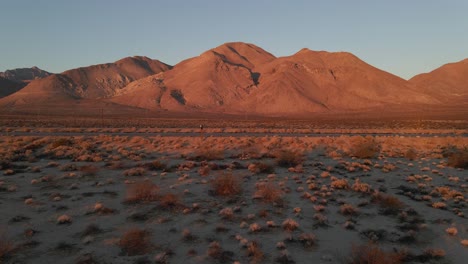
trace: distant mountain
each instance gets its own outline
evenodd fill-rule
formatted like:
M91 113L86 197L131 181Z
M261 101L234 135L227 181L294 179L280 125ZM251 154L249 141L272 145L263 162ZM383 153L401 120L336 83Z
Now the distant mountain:
M26 112L34 107L38 109L49 108L80 110L89 109L91 115L99 108L107 108L122 112L129 111L154 110L166 113L188 114L193 115L204 113L223 114L248 114L260 116L306 116L313 113L341 113L348 112L373 113L388 113L425 112L439 109L440 112L455 111L468 102L467 90L468 60L446 65L427 74L418 75L408 81L369 65L351 53L318 51L303 49L292 55L278 58L253 44L234 42L224 44L204 52L198 56L182 61L173 67L156 60L145 57L128 57L115 62L74 69L32 81L24 88L0 100L0 107Z
M7 96L16 92L25 86L23 83L19 83L2 77L0 77L0 98Z
M388 106L405 107L410 104L432 104L438 102L435 98L419 93L417 88L400 78L387 72L378 69L362 61L351 53L339 52L312 51L308 49L304 49L291 56L276 59L257 68L260 75L258 88L245 102L241 102L239 109L248 109L257 113L278 114L358 110Z
M170 69L170 66L159 61L150 59L146 57L128 57L112 63L102 64L85 67L69 70L59 74L54 74L42 79L35 80L19 91L7 97L0 100L0 105L39 104L50 101L70 100L81 99L94 99L109 98L115 95L121 89L133 81Z
M139 107L154 109L183 110L183 109L208 110L225 105L231 105L241 100L245 100L256 87L259 75L255 70L256 66L273 60L275 56L252 44L238 43L227 43L218 47L205 52L199 56L181 62L172 69L161 74L137 81L122 89L121 95L111 101Z
M410 79L409 82L420 87L422 92L433 96L439 98L445 102L468 102L468 59L466 59L458 62L446 64L430 72L417 75Z
M44 78L52 74L52 73L42 70L35 66L31 68L20 68L11 70L7 70L4 72L0 72L0 77L2 77L9 80L20 83L21 82L25 82L27 83L33 80Z
M33 80L44 78L52 74L36 67L31 68L21 68L10 70L4 72L0 72L0 98L7 96L14 93L18 91L24 87Z
M272 115L290 115L317 112L342 111L380 107L390 105L398 107L408 104L432 104L438 102L435 98L419 93L417 88L403 79L369 65L350 53L341 52L333 53L312 51L305 48L292 56L277 58L262 49L251 44L241 43L227 43L203 53L197 57L186 60L174 66L172 70L134 82L121 90L121 94L111 100L117 103L150 109L160 109L182 111L201 111L231 113L252 113Z

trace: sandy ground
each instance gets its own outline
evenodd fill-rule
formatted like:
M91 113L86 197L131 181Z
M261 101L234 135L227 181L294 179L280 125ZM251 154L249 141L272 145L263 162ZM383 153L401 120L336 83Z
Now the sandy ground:
M468 174L466 169L448 166L450 154L468 147L468 138L455 136L414 138L385 136L361 137L355 136L302 138L286 137L179 137L109 136L104 134L96 136L55 137L51 136L0 136L0 263L235 263L352 263L353 253L366 254L360 246L380 252L380 260L401 258L403 263L465 263L468 256L468 209L467 204Z

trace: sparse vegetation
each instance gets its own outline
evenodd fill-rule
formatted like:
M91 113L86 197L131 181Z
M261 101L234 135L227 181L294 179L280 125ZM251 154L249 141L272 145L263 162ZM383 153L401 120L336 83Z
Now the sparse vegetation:
M257 189L254 195L254 199L255 198L261 199L263 202L270 203L279 203L282 201L282 197L283 193L281 189L273 184L274 183L261 183L256 186Z
M126 202L147 202L156 201L159 197L159 187L153 183L145 181L141 181L133 184L127 187Z
M147 254L151 251L152 247L151 239L150 234L147 230L134 228L125 232L119 240L118 245L120 247L123 254L131 256Z
M288 150L289 149L284 149L275 152L274 156L276 160L277 165L283 167L289 168L290 167L294 167L300 164L302 164L303 160L304 159L303 154L298 151Z
M221 196L231 196L240 194L242 190L240 180L238 176L234 176L233 174L229 173L225 173L217 176L213 179L211 184L214 194Z
M357 246L352 246L351 254L347 262L349 264L395 264L402 263L405 257L406 257L406 253L401 251L399 252L389 252L385 251L379 247L375 244L369 243L371 244L365 244Z
M465 169L468 169L468 148L464 148L466 149L458 149L452 153L450 155L448 158L448 165L453 167Z

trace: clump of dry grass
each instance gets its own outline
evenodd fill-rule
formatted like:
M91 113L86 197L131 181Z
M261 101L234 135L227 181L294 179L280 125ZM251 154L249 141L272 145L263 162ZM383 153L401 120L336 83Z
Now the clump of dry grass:
M459 168L468 169L468 148L464 148L466 149L458 149L449 155L447 164L452 167Z
M374 158L379 154L381 149L380 145L374 138L370 137L355 137L351 139L353 140L352 145L349 155L360 159L369 159Z
M344 215L356 215L358 212L356 208L350 204L344 204L340 206L340 213Z
M13 242L8 239L4 233L5 232L0 232L0 263L2 263L2 261L7 259L10 257L14 250L14 247Z
M74 143L73 142L71 139L67 138L59 138L53 142L49 145L51 149L53 149L62 146L70 146Z
M277 186L271 183L260 183L256 185L257 190L254 195L254 198L259 199L260 199L264 202L269 203L280 203L282 200L283 191Z
M270 174L275 172L274 167L273 165L263 162L256 162L249 164L248 169L248 170L255 174L259 174L264 173Z
M83 176L95 176L99 170L99 168L95 166L91 165L85 165L80 167L79 166L79 170Z
M146 172L147 171L143 168L141 167L137 167L135 168L131 168L124 171L124 176L143 176Z
M434 208L439 209L446 209L447 207L446 203L442 202L435 202L430 205Z
M332 187L336 189L348 189L349 185L348 186L348 181L345 179L336 179L331 182L331 187Z
M214 194L220 196L232 196L240 194L242 190L241 185L241 183L239 177L232 175L234 174L228 173L224 173L217 176L212 180L211 184L213 191Z
M357 246L353 245L351 251L351 253L348 259L347 263L352 264L397 264L402 263L406 256L406 253L401 251L399 252L386 252L376 245L372 243L368 243L370 244L365 244Z
M290 218L287 218L282 224L283 229L289 232L291 232L295 230L299 227L299 224L294 220Z
M357 192L368 193L370 193L372 190L370 185L365 183L360 182L360 180L361 179L357 178L352 186L352 189Z
M155 160L144 164L143 166L149 170L151 171L155 171L159 170L163 171L167 169L167 164L159 160Z
M207 255L221 263L228 263L232 261L232 256L235 254L232 252L228 251L224 251L219 242L215 241L214 241L210 243L210 244L207 251Z
M382 209L383 209L382 213L387 214L394 215L398 213L398 211L404 207L404 205L397 197L390 195L384 194L377 192L372 197L372 201L379 204Z
M196 150L194 154L191 158L192 159L199 161L223 160L225 158L224 156L224 152L222 149L218 149L211 147L201 147Z
M133 228L125 232L119 240L118 245L121 249L123 254L131 256L140 255L146 254L150 252L152 248L151 238L150 237L150 233L146 230L137 228Z
M247 245L247 254L250 259L250 262L253 263L261 263L264 258L264 254L261 249L258 243L254 241L250 241Z
M170 209L178 207L182 205L180 198L177 194L171 193L166 193L161 195L157 198L159 202L159 206L163 208Z
M147 202L156 201L159 197L159 187L153 183L152 182L142 181L143 182L138 182L128 186L127 191L125 202Z
M274 154L275 159L278 166L289 168L290 167L295 167L301 164L302 164L304 158L302 153L298 151L289 150L287 149L282 149L284 150L280 150L275 153Z

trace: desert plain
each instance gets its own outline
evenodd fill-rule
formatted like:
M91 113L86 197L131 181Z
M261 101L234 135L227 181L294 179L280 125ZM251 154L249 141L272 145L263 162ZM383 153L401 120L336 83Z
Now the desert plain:
M467 120L342 120L216 119L99 119L40 118L33 116L29 118L2 117L0 131L0 263L334 263L465 263L468 253L467 191L468 187L468 141Z

